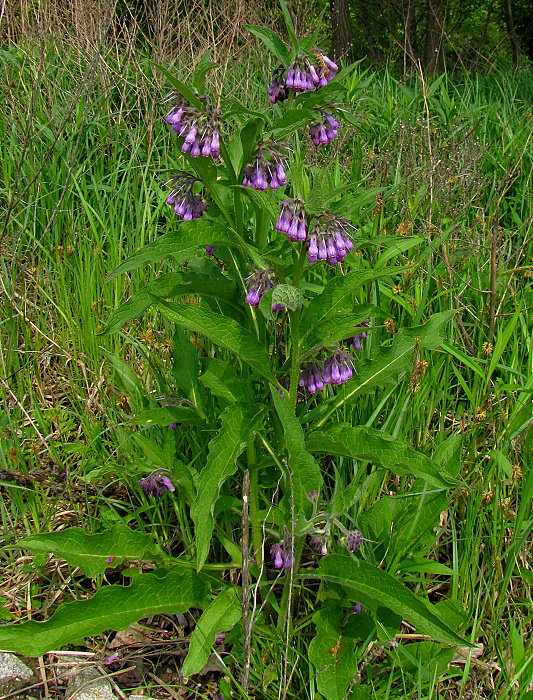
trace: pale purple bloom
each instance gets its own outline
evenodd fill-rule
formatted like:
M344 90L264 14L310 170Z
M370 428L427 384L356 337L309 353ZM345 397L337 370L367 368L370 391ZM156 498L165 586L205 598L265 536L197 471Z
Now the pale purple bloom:
M281 142L270 145L263 144L259 147L253 157L252 163L245 166L242 185L255 189L266 191L269 186L274 190L284 186L287 182L286 169L286 164L288 159L287 152L287 145Z
M154 471L148 476L139 480L139 485L147 496L152 495L155 497L159 497L164 494L167 490L173 492L175 488L167 475L170 474L169 470L163 469L159 469Z
M357 602L354 607L353 609L353 613L356 614L360 613L362 608L362 607L361 603Z
M209 205L207 201L199 194L194 193L195 184L201 181L197 178L185 172L181 171L171 176L171 180L173 188L165 203L173 207L175 213L186 221L198 218L207 210Z
M325 112L321 112L323 117L322 122L309 126L309 133L314 145L319 146L320 144L327 145L333 140L338 138L338 132L339 122L330 114Z
M342 350L336 349L333 354L325 359L324 364L324 383L339 385L348 381L353 375L353 366L354 358Z
M361 341L367 339L367 334L364 330L362 332L342 341L348 345L353 345L354 350L360 351L361 347ZM360 324L356 327L368 327L371 319L367 319Z
M275 568L282 569L280 568L291 569L294 564L295 560L293 555L289 548L285 544L283 540L278 544L276 544L271 547L270 552L271 558L273 559Z
M312 361L303 367L300 373L299 382L299 386L307 388L310 394L313 394L317 391L324 389L324 369L318 362Z
M220 110L212 106L206 96L199 96L203 103L203 109L194 107L180 94L174 90L169 96L167 101L172 102L172 106L165 119L166 121L178 135L185 138L181 148L182 152L187 153L194 157L202 156L206 157L210 156L215 159L220 156L220 140L219 127L221 116Z
M350 222L346 219L337 216L329 212L322 212L316 216L314 225L305 242L308 252L308 262L313 263L320 261L327 261L330 265L334 265L344 260L348 252L353 250L354 246L348 230L351 226Z
M310 55L298 55L294 61L286 70L282 65L275 69L268 93L271 104L284 101L289 95L291 89L296 93L313 90L325 86L334 76L339 67L325 55L317 51Z
M292 242L301 241L305 241L307 236L308 230L305 210L303 201L299 199L287 199L283 201L276 225L276 230L286 233Z
M244 281L250 285L246 296L245 301L252 306L256 307L258 306L263 295L271 289L275 287L277 283L274 272L271 268L266 270L256 270Z

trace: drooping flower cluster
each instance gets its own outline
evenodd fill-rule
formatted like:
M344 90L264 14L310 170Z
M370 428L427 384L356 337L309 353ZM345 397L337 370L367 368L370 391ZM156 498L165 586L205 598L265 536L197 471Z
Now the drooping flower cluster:
M280 568L291 569L295 560L290 548L282 541L278 544L276 544L271 547L270 552L271 558L273 559L275 568L282 569Z
M276 225L276 230L286 233L293 242L306 240L308 232L305 210L303 201L299 199L285 199L282 206Z
M216 159L220 154L220 138L219 127L221 115L221 111L210 104L206 95L198 96L205 108L200 109L193 106L180 94L174 91L169 96L167 101L171 102L172 106L165 119L166 121L178 135L185 137L181 148L182 152L187 153L194 157L205 156L210 156Z
M196 182L201 182L199 179L185 172L179 172L171 176L171 181L173 185L172 191L166 200L167 204L173 207L175 213L186 221L198 218L208 209L209 204L200 194L194 194L194 187Z
M348 220L337 216L328 212L322 212L317 217L310 233L306 240L306 245L308 252L308 262L313 263L319 261L327 261L330 265L334 265L339 262L343 261L349 251L353 250L354 246L349 233L348 228L352 226Z
M324 361L323 366L316 360L314 360L303 367L300 373L299 382L299 386L307 388L311 395L323 389L325 385L332 384L337 386L346 382L353 376L353 366L354 358L343 350L337 349L329 356Z
M335 75L338 68L337 64L320 52L315 52L312 56L298 56L294 62L286 69L282 66L278 67L274 72L272 81L268 91L269 98L271 103L280 102L288 98L290 88L296 93L313 90L325 86Z
M311 125L309 128L309 133L314 145L316 146L329 144L333 140L338 138L338 133L339 123L331 114L321 111L321 113L323 118L321 123Z
M172 492L176 489L168 477L169 471L165 469L159 469L154 471L146 477L139 480L138 483L146 495L152 495L155 497L161 497L167 490Z
M278 284L278 282L273 269L268 269L266 270L255 270L251 275L247 277L245 281L249 286L245 301L252 306L257 307L259 304L263 295Z
M273 191L286 185L287 181L286 170L286 165L288 158L287 145L280 142L270 145L266 144L260 145L253 157L252 163L245 166L242 185L264 191L270 186Z
M364 331L342 341L348 345L353 345L354 350L359 351L361 348L361 341L367 339L367 333ZM371 319L365 319L362 323L358 324L358 327L368 327Z

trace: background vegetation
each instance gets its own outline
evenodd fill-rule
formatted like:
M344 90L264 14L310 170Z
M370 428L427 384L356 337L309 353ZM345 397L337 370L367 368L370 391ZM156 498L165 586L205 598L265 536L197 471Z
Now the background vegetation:
M84 597L92 583L59 560L28 556L15 545L19 538L76 524L91 532L118 521L155 534L162 545L171 547L176 523L186 527L180 503L146 500L135 484L148 460L129 426L129 415L147 406L157 390L157 376L169 371L171 328L154 312L112 336L99 336L114 308L166 269L164 264L147 266L107 283L106 275L142 245L177 225L164 203L164 183L175 165L172 139L162 121L166 83L151 62L163 63L184 80L207 48L220 67L209 76L211 92L236 97L249 106L265 102L271 67L242 24L279 24L272 8L250 3L36 4L6 4L2 20L1 197L0 422L0 512L2 519L2 590L4 619L44 619L64 600ZM533 676L531 660L531 488L533 484L530 395L533 387L532 288L532 173L531 142L533 79L527 62L527 17L520 2L512 5L522 49L520 60L510 35L505 3L467 8L454 24L453 4L447 17L458 34L446 34L449 72L431 80L413 66L381 14L392 7L380 4L373 16L374 57L361 15L363 3L352 6L353 56L362 59L348 76L348 110L357 127L347 127L327 155L346 179L362 182L360 231L383 242L368 254L374 262L392 239L407 241L397 262L414 267L379 285L373 303L387 309L397 328L415 326L429 313L456 311L445 342L438 350L424 352L391 388L362 396L354 414L341 419L382 429L430 455L451 437L459 439L464 488L454 493L425 544L425 556L454 570L451 577L432 572L404 573L404 580L433 601L452 600L466 612L469 622L463 634L478 645L479 656L452 664L439 681L402 661L393 648L362 649L361 668L374 697L527 697ZM327 8L309 3L291 5L301 35L318 24L327 47L331 32ZM376 329L361 353L368 358L390 336L385 326ZM257 676L256 697L277 697L277 688ZM402 490L402 479L390 479L372 497ZM314 686L300 669L293 680L311 698ZM266 649L256 649L255 669L262 666ZM306 657L308 640L303 627L300 653ZM93 639L88 648L102 650L102 639ZM486 44L478 45L481 27Z

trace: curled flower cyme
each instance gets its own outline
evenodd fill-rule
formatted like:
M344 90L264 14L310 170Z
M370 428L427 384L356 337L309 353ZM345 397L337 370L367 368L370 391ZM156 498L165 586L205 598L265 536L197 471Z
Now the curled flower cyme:
M245 281L249 286L245 301L252 306L256 307L259 306L260 301L264 294L276 286L277 282L274 272L271 268L266 270L255 270Z
M274 70L272 81L268 90L269 101L273 104L284 101L289 95L291 89L297 94L305 91L309 91L323 87L335 77L338 65L319 51L315 51L312 55L299 55L289 67L285 70L284 66L280 66Z
M273 559L275 568L279 569L283 568L288 570L292 568L295 560L290 548L287 547L283 540L281 542L272 546L270 550L271 559Z
M308 252L308 262L313 263L320 261L327 261L330 265L334 265L344 260L348 252L352 251L354 246L348 229L353 225L346 219L337 216L329 212L321 212L316 218L314 225L305 242Z
M220 156L220 139L219 126L221 118L220 110L212 107L206 94L199 97L203 104L203 110L193 106L178 92L172 91L167 99L172 105L170 111L166 114L165 120L179 136L185 137L181 148L182 152L187 153L194 157L205 156L210 156L215 159Z
M348 532L346 536L346 544L348 549L352 553L360 549L363 540L363 536L361 532L357 530Z
M278 143L260 145L253 157L252 163L245 166L244 171L244 177L241 185L266 192L269 186L274 190L285 186L287 182L286 167L288 156L288 148L286 144L280 142Z
M304 202L299 199L291 199L289 198L284 200L276 224L276 230L286 233L291 241L295 242L300 241L305 241L307 237L308 231Z
M354 358L342 350L336 349L333 354L325 359L324 364L324 383L339 385L348 381L353 375L353 366Z
M355 351L359 351L361 348L361 341L367 339L367 332L363 331L349 338L344 339L344 343L348 345L352 345ZM358 327L368 327L371 319L365 319L362 323L358 324L357 328Z
M320 123L311 125L309 128L309 133L314 145L318 146L322 144L327 146L333 140L338 138L338 133L339 123L330 113L322 112L323 119Z
M146 495L152 495L155 497L161 497L167 490L172 492L175 491L175 487L170 480L168 475L170 474L169 470L163 469L159 469L154 471L148 476L139 480L138 483Z
M168 205L173 207L175 213L186 221L198 218L208 209L209 203L199 194L194 194L194 188L196 183L201 181L197 178L185 172L181 171L171 176L172 190L166 201Z
M324 368L316 361L312 361L303 367L300 373L299 382L299 386L307 388L307 389L311 395L323 389L325 384L324 377Z

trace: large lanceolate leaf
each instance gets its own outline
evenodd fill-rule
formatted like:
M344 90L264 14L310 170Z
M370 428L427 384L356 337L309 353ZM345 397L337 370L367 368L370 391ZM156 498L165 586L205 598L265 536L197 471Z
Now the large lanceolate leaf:
M0 627L0 649L35 657L85 636L97 635L106 630L122 630L138 620L155 614L184 612L192 608L203 608L208 604L209 586L193 570L148 573L133 579L130 586L113 585L104 587L88 600L64 604L47 622L28 622Z
M195 526L195 532L197 547L197 570L201 569L208 555L214 523L213 512L215 504L218 499L221 486L237 469L236 460L259 427L259 416L256 410L251 406L247 409L240 404L232 404L222 414L222 425L218 435L209 444L209 452L206 464L196 477L197 497L191 509L191 516Z
M311 503L308 495L321 489L322 477L319 465L315 459L306 448L304 433L300 423L285 399L281 398L276 390L272 388L272 394L276 410L282 424L289 457L288 463L294 491L294 505L298 513L309 514L311 507Z
M64 559L73 566L77 566L87 576L92 577L102 573L111 566L116 566L126 560L160 560L163 556L162 550L154 541L152 537L125 527L118 527L96 534L88 534L80 528L74 527L62 531L30 536L20 541L18 544L36 553L53 553L56 557Z
M242 377L238 377L233 366L216 358L204 358L202 361L203 373L198 379L216 396L221 397L233 403L241 401L246 402L251 402L253 398L252 386Z
M467 642L443 622L427 607L425 603L388 573L362 560L357 560L340 555L329 555L321 559L319 567L314 576L322 580L342 585L352 592L356 601L358 593L364 594L403 617L416 627L417 633L428 635L445 644L466 646Z
M218 595L205 610L196 625L190 640L189 651L182 667L182 672L185 679L192 675L201 672L208 660L217 633L230 631L242 616L242 608L236 588L226 588Z
M308 422L318 418L317 427L323 425L330 416L336 412L338 408L358 396L391 383L398 382L400 374L414 370L413 361L413 354L415 347L429 349L436 349L444 342L443 332L447 324L454 316L454 310L433 315L425 325L399 331L396 335L391 346L378 350L373 359L360 361L356 365L357 374L339 390L336 399L328 405L323 405L307 413L304 420Z
M385 270L371 270L351 272L346 275L333 278L326 286L321 294L311 300L306 313L302 320L300 329L301 337L303 337L318 325L333 318L340 313L344 313L353 309L355 303L354 298L356 290L364 284L378 278L401 272L403 268L394 268L394 272Z
M231 245L226 228L215 222L201 218L188 222L181 223L177 231L167 233L157 238L152 242L133 254L120 265L109 275L108 280L113 279L128 271L135 269L146 262L158 262L166 258L172 257L179 262L183 262L193 255L198 247L212 245Z
M366 304L355 306L354 311L340 313L335 317L327 320L321 323L309 333L306 339L306 348L311 349L321 345L327 345L337 341L351 337L366 330L365 328L358 328L358 325L371 316L375 318L378 317L386 318L387 314L374 305Z
M348 424L336 424L326 429L313 432L306 443L307 448L310 452L342 456L365 460L379 464L397 474L411 474L416 477L423 479L435 487L444 489L449 487L455 482L426 456L412 449L402 441L373 428L362 426L353 427Z
M259 343L253 335L243 328L234 320L200 307L182 305L157 300L157 306L168 319L190 330L206 336L215 344L223 347L233 352L245 361L271 382L278 385L276 378L269 370L270 362L267 348Z
M116 332L127 322L140 316L153 302L155 296L164 298L198 294L204 296L210 296L229 301L236 295L236 284L223 277L215 279L207 275L199 275L177 272L162 275L134 294L114 312L109 320L105 331L106 335Z
M130 419L132 423L139 425L168 426L173 423L180 424L201 426L205 428L205 422L194 408L184 405L182 406L167 406L153 409L137 414Z

